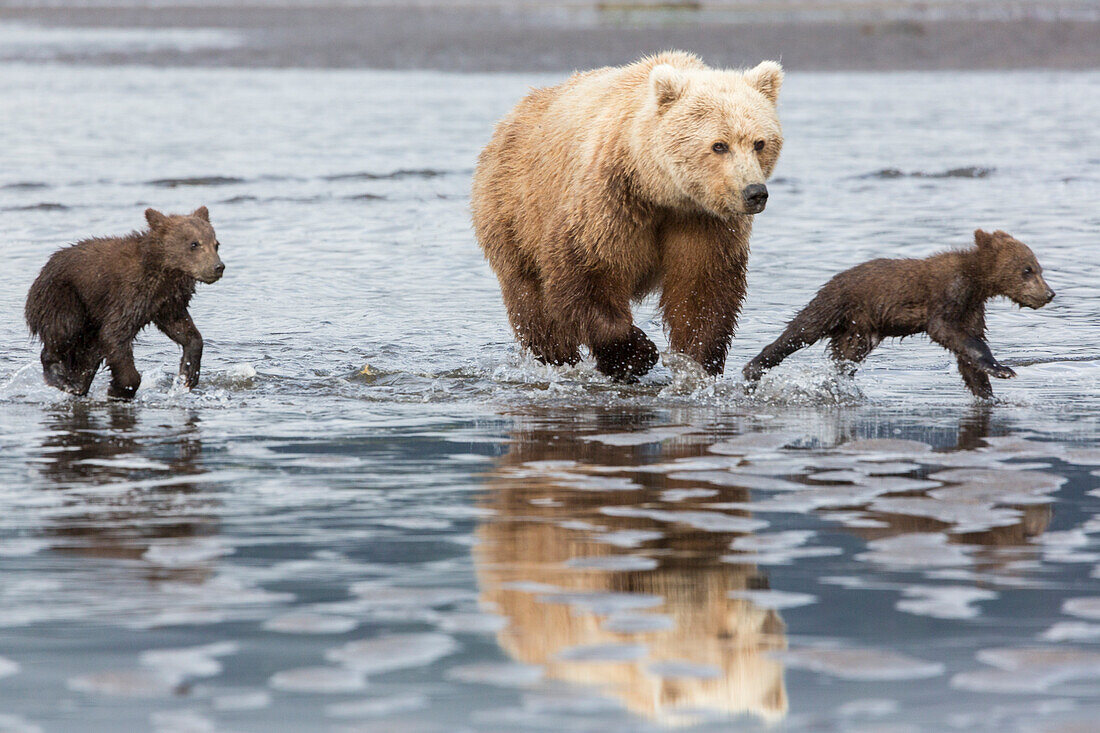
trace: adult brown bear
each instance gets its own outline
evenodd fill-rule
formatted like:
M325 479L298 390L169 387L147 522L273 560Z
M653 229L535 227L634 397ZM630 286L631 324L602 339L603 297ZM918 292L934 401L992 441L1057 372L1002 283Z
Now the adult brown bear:
M667 52L624 67L610 67L577 74L558 86L532 91L499 124L478 162L473 185L473 217L477 237L501 284L504 303L517 340L541 360L552 364L575 364L580 358L579 345L588 345L601 372L627 382L645 374L657 361L657 348L632 321L630 302L660 288L661 306L672 349L696 359L710 374L721 374L743 297L752 215L763 211L768 195L765 182L774 169L783 141L775 105L784 74L777 63L766 61L746 72L711 69L689 53Z

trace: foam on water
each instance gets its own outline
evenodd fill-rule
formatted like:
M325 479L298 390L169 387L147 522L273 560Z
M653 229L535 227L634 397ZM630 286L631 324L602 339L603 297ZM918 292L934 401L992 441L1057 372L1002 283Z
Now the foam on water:
M443 634L423 633L419 634L398 634L360 641L351 642L341 647L331 649L325 653L326 659L363 673L377 674L403 668L423 666L457 651L459 647L452 637Z
M937 676L944 673L943 664L929 662L893 652L867 649L804 648L787 652L782 655L783 661L790 666L807 669L823 674L851 680L911 680Z
M323 667L317 666L282 670L271 676L269 683L272 688L282 691L317 694L343 694L358 691L366 687L365 676L359 670L337 667Z

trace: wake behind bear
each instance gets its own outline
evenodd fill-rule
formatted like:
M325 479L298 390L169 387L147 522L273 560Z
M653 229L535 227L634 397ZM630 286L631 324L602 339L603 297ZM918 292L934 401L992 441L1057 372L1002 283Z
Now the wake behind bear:
M784 143L775 105L784 74L777 63L766 61L746 72L710 69L688 52L668 52L622 67L604 68L577 74L558 86L532 91L497 126L491 140L479 157L472 192L473 221L480 244L499 280L508 317L517 340L543 362L557 365L578 363L582 344L591 350L599 370L617 380L634 381L657 362L657 347L633 323L630 303L658 289L671 348L698 361L711 375L721 374L745 292L748 251L753 215L763 211L768 196L766 185Z
M205 205L188 215L166 215L150 208L144 213L150 229L120 237L87 239L54 253L31 286L25 308L25 319L32 333L43 341L41 358L46 384L76 395L86 395L100 366L105 362L113 374L107 395L120 399L132 399L142 381L134 363L132 341L143 328L152 323L184 349L179 372L188 390L198 384L203 341L187 310L197 282L215 283L226 269L219 256L219 245Z

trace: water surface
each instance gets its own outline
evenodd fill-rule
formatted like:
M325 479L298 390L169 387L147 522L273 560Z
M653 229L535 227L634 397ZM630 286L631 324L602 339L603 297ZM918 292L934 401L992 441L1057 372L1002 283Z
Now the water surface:
M1100 447L1096 302L1100 146L1094 133L1098 74L791 74L780 106L787 139L766 212L756 220L747 299L725 377L710 382L669 360L635 387L610 385L585 362L573 369L542 368L516 351L494 282L467 223L469 175L494 121L528 89L558 77L408 73L79 68L0 63L5 268L0 271L0 730L161 730L640 731L692 725L696 730L1087 730L1100 713ZM26 290L48 253L71 240L139 227L144 206L185 212L208 204L228 269L222 282L199 290L191 311L207 342L202 385L189 395L172 387L177 347L150 330L135 349L144 384L134 404L108 404L102 375L87 399L71 399L44 387L20 314ZM996 403L974 403L944 352L921 338L883 345L852 381L832 374L821 347L798 354L748 396L735 375L832 273L874 256L918 256L969 243L974 227L1003 228L1033 246L1059 298L1040 312L990 305L990 343L1020 377L996 384ZM637 322L664 348L655 302L636 308Z

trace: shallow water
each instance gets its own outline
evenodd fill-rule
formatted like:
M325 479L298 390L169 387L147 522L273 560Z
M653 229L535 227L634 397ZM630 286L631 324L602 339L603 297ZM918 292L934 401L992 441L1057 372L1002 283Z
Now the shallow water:
M1100 713L1100 393L1100 336L1095 314L1100 148L1094 130L1099 74L791 75L780 107L788 142L753 239L749 294L724 379L709 382L669 358L637 387L612 386L586 365L555 371L520 356L511 340L494 278L480 257L467 220L469 172L496 119L540 77L401 73L78 68L1 63L0 208L4 208L6 265L0 278L0 730L659 730L671 727L813 730L1086 730ZM180 212L209 204L228 268L222 282L199 290L191 311L207 342L202 385L190 395L171 386L178 350L155 331L140 337L136 359L146 381L133 405L107 404L102 375L87 400L72 400L44 387L20 315L26 289L50 251L73 239L137 228L145 205ZM971 401L946 354L921 338L883 345L852 381L831 373L820 347L794 357L748 396L734 375L831 273L873 256L916 256L967 243L975 226L1006 229L1034 247L1059 298L1039 312L993 303L989 320L993 351L1019 372L988 406ZM636 308L637 322L664 347L654 302Z

